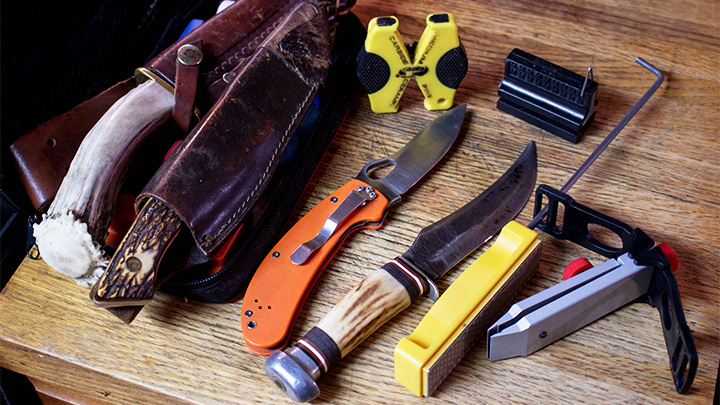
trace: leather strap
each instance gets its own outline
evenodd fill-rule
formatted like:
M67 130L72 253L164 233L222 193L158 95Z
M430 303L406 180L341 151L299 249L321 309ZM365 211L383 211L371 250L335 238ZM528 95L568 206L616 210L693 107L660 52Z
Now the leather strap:
M202 112L208 111L229 87L237 73L239 65L253 54L259 46L283 20L292 9L302 2L301 0L239 0L222 12L209 19L197 29L192 31L148 62L145 67L151 70L173 85L176 83L176 59L178 51L182 46L202 40L202 51L207 63L202 64L199 74L199 84L196 104Z
M175 99L175 103L173 107L172 116L174 120L184 134L189 130L192 118L198 84L198 78L200 70L200 64L202 60L202 40L197 40L182 46L178 49L176 68L176 80L174 92Z

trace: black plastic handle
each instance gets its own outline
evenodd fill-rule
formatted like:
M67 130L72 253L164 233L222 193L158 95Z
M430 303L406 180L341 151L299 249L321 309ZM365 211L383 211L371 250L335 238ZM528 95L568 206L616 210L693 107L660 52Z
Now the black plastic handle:
M536 191L534 211L536 217L543 208L543 201L547 199L547 216L537 224L537 228L557 238L571 241L592 251L609 258L616 258L634 248L638 240L638 235L633 228L626 224L609 216L578 203L567 194L546 185L540 185ZM592 224L605 228L617 235L622 240L622 247L611 247L597 240L590 232L589 227ZM561 203L564 211L560 227L558 223L558 211ZM651 239L647 250L654 245ZM647 241L643 241L642 245L647 245Z
M688 392L695 377L699 362L697 353L691 333L686 321L676 280L670 268L670 262L660 247L656 247L637 256L636 263L643 265L652 265L654 269L648 292L645 297L647 303L656 308L660 314L661 322L669 358L671 371L677 392L683 394Z

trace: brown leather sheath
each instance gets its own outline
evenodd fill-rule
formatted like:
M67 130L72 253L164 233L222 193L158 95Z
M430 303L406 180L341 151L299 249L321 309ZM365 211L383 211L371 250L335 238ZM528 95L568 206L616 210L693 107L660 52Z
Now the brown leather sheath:
M284 18L301 0L242 0L236 2L226 10L210 19L149 61L145 68L156 74L175 87L177 83L176 78L176 59L178 51L183 45L202 41L203 62L200 67L198 91L196 104L200 110L204 112L219 99L232 81L234 74L247 58L251 56L263 40L267 38Z
M207 112L222 96L246 61L287 15L302 0L238 0L231 7L209 19L198 28L179 40L149 62L145 68L137 69L136 78L142 81L151 76L167 83L171 89L176 85L176 59L178 49L185 44L201 43L203 58L197 75L193 76L197 90L195 97L180 97L177 103L190 102L196 106L201 115ZM53 199L80 144L87 133L112 104L136 86L136 80L128 79L118 84L60 116L48 121L19 139L10 147L24 187L36 209L44 212ZM344 11L353 5L340 0L337 4L329 3L323 6L327 19L332 21L336 13ZM188 106L181 106L180 110L189 111Z
M148 197L159 199L176 211L190 229L197 244L206 255L212 254L238 226L265 189L294 131L312 102L330 65L331 49L330 31L326 15L313 3L299 3L250 57L242 63L229 87L197 126L154 175L136 202L136 210L140 208Z
M24 135L10 145L10 150L15 162L22 184L35 208L39 211L45 211L52 201L65 175L76 152L87 133L110 107L120 98L137 85L135 80L130 78L111 87L92 99L81 104L64 114L53 119Z

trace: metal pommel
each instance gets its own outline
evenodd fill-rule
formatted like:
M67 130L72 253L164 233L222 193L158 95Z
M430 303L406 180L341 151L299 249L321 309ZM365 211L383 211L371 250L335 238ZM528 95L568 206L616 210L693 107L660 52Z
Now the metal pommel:
M296 346L294 346L286 352L280 351L276 351L266 360L265 367L265 371L268 377L291 399L297 402L307 402L312 400L319 396L320 392L319 388L315 382L322 374L315 362L304 352Z

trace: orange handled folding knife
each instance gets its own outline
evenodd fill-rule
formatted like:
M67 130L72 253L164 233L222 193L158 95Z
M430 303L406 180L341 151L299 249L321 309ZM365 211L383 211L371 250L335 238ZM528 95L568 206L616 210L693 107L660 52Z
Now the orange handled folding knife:
M246 291L242 307L242 328L245 344L251 352L262 355L268 355L286 345L296 319L313 285L350 232L365 228L377 229L381 227L389 207L400 201L401 196L437 164L454 143L460 131L467 107L462 105L443 114L434 120L401 149L389 157L367 163L356 177L326 198L303 217L289 230L268 254L257 270ZM380 167L395 166L383 179L372 178L371 173Z

